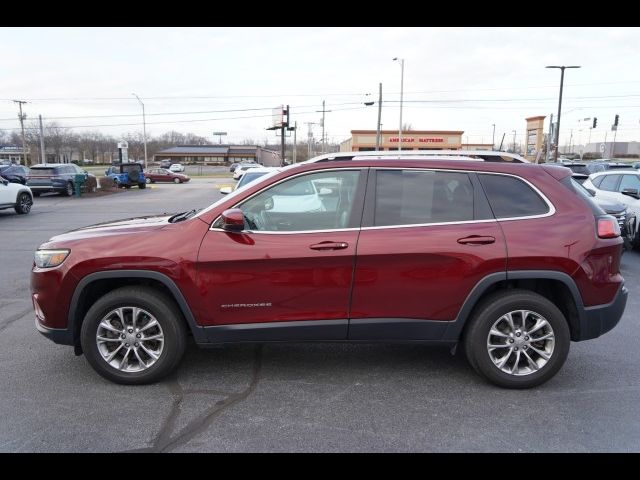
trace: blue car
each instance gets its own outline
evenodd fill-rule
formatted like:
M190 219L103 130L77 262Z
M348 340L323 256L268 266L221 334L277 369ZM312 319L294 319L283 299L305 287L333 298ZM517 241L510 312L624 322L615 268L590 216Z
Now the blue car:
M120 163L114 164L105 171L105 175L110 178L112 178L118 187L131 188L131 186L136 185L141 189L146 188L146 180L142 165L132 162L130 163Z

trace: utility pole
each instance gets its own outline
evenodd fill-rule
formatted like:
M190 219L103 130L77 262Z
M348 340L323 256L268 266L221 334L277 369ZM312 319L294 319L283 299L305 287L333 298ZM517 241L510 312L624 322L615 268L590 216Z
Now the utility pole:
M294 122L294 145L292 159L292 163L296 163L297 161L297 122L298 121Z
M133 94L138 100L142 106L143 118L143 134L144 146L144 150L145 166L144 164L145 171L147 168L147 149L146 128L145 108L144 104L140 98L134 92Z
M322 140L321 138L322 144L322 149L321 153L325 153L325 100L323 100L322 105L322 111L323 115L322 120Z
M39 115L39 120L40 138L41 160L43 164L46 164L46 157L44 141L44 133L43 128L42 117L43 116Z
M559 140L560 124L561 112L562 98L563 88L564 70L567 68L582 68L579 66L547 66L544 68L557 68L561 70L561 77L559 98L558 109L558 115L556 133L556 141L555 160L557 163L557 159L559 147Z
M569 152L565 152L568 153L572 153L572 145L573 129L571 129L569 144Z
M493 128L492 141L492 151L495 147L495 124L496 123L492 124Z
M24 120L27 114L23 115L22 110L22 104L26 104L26 101L18 100L12 100L19 105L19 118L21 126L22 139L23 153L23 160L25 166L29 166L27 162L26 149L26 144L24 128Z
M513 130L514 137L513 138L513 153L516 153L516 130Z
M554 141L553 128L553 114L551 114L550 117L549 132L547 142L547 149L545 157L545 163L548 163L551 151L551 145L552 145Z
M378 116L376 134L376 150L380 150L381 138L381 119L382 97L382 83L379 83L379 89L378 112Z

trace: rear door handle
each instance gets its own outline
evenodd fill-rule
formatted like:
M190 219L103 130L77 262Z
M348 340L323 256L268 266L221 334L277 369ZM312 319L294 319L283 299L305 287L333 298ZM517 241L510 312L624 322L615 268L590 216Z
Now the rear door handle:
M315 250L339 250L348 248L348 243L344 242L334 242L326 241L315 244L311 244L309 248Z
M457 241L459 244L472 245L482 245L491 244L495 243L495 237L487 236L472 235L470 236L458 239Z

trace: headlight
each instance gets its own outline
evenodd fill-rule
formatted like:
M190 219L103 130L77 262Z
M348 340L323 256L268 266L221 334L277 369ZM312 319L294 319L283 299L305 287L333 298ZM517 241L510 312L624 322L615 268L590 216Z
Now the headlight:
M71 251L68 249L58 249L54 250L37 250L34 255L35 265L40 268L47 268L56 267L63 263Z

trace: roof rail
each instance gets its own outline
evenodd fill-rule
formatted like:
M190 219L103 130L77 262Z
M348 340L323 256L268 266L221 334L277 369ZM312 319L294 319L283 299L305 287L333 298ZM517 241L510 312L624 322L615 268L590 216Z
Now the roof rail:
M392 151L375 151L343 152L335 152L321 155L299 163L313 163L331 161L337 161L373 159L378 159L383 160L401 157L405 158L410 157L416 157L416 159L427 159L433 157L451 157L456 159L477 160L492 162L501 162L530 163L528 160L516 154L500 151L478 150L404 150L400 151L394 150Z

